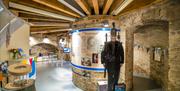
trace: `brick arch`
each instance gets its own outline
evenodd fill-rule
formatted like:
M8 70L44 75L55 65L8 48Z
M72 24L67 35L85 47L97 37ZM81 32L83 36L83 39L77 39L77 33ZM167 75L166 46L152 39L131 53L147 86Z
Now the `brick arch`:
M169 22L166 20L154 19L150 19L148 20L138 21L140 22L136 24L138 25L134 25L134 31L132 32L136 33L141 31L137 31L141 29L141 28L153 26L158 26L162 27L167 30L169 30Z
M59 50L58 47L52 44L46 43L40 43L36 44L32 46L31 46L30 50L31 48L32 53L37 52L38 54L39 51L33 48L37 48L40 47L44 50L51 51L55 53L58 53Z
M34 45L31 47L39 45L48 45L53 47L58 50L58 47L56 45L48 43L39 43Z
M122 18L121 24L121 29L125 30L125 52L126 50L125 55L125 80L127 87L127 91L128 91L132 90L133 84L133 56L134 58L133 54L133 50L134 38L134 33L138 32L139 29L146 26L161 26L165 27L169 32L169 21L165 20L158 18L160 19L144 19L142 18L144 17L140 16L141 17L138 16L142 14L142 12L139 14L134 14L134 16L135 18L131 18L130 16L129 19L125 19L129 17L125 17L124 19ZM167 71L168 73L168 69L166 69ZM135 17L139 17L140 18L137 18ZM129 15L132 16L133 16L133 15ZM166 74L168 74L167 72ZM166 78L168 78L167 76Z
M150 63L149 67L150 65L150 78L152 78L152 74L153 74L151 71L153 71L153 67L154 69L153 65L156 64L153 58L153 50L155 49L151 48L155 46L160 46L168 50L169 40L168 42L169 38L168 34L169 32L169 21L165 20L156 19L152 19L148 20L142 21L140 25L137 25L134 31L134 34L137 33L145 32L143 33L147 34L147 31L150 35L151 33L151 37L149 37L150 39L145 40L148 42L143 41L145 42L140 42L140 44L142 44L146 46L147 46L147 44L150 49ZM168 68L168 61L167 63L168 59L164 59L162 64L166 64L163 66L162 67L163 70L165 66L166 67ZM164 87L164 83L165 85L164 80L168 77L163 78L162 76L161 79L165 79L160 81L162 82L158 83L163 87ZM158 28L159 31L160 28L161 34L156 33L154 32L158 32L155 30L151 30L155 28L156 29ZM167 73L165 73L167 76L168 72L168 69L164 69L166 70L163 72L167 72ZM155 79L153 76L153 79L158 81L156 77ZM134 44L135 42L135 35L134 37ZM156 40L153 39L155 38L159 38L158 39L154 39ZM154 41L152 41L150 40L155 40ZM162 33L163 36L161 36ZM160 38L157 37L159 36ZM162 37L165 36L167 37ZM156 41L157 42L153 42L155 41ZM147 30L145 29L149 29ZM168 56L167 54L166 56ZM160 62L159 64L161 64ZM150 29L150 32L149 30ZM133 60L134 62L134 59Z

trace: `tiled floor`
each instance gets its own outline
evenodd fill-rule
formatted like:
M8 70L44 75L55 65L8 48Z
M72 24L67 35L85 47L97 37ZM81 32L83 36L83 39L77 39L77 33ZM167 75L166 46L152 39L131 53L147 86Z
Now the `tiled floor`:
M63 67L58 67L57 65L50 63L49 64L47 63L38 64L37 67L38 71L37 72L36 87L36 91L83 91L78 88L72 83L72 73L71 69L70 64L66 62ZM135 77L134 78L134 86L133 91L161 91L163 90L159 89L161 87L157 85L151 80L143 78Z
M70 68L67 63L64 67L58 67L52 64L48 64L44 63L42 64L38 64L37 67L38 71L37 72L37 77L35 85L36 85L36 91L83 91L81 90L75 86L74 85L72 82L72 73Z
M160 86L158 85L152 80L145 78L138 77L134 77L133 79L134 85L133 83L134 87L133 85L133 91L162 91Z

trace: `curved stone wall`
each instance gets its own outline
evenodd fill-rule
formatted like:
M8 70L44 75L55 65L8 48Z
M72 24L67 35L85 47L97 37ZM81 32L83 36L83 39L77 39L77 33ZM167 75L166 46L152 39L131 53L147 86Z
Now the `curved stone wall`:
M91 28L87 29L75 30L71 32L72 34L72 63L80 66L84 66L92 68L103 68L103 65L101 63L100 54L103 48L105 40L105 35L107 32L108 36L108 41L109 39L109 34L110 28Z
M108 78L104 78L104 72L102 71L95 71L82 69L74 67L72 68L73 72L73 83L78 87L84 91L97 91L98 86L97 82L100 81L105 80Z
M89 28L87 29L75 30L71 32L72 36L72 57L73 75L73 83L78 87L85 91L97 91L97 81L102 80L106 80L106 78L104 78L104 68L102 64L101 63L101 55L100 55L103 48L106 37L105 39L106 32L108 34L108 38L106 39L110 40L109 35L110 28Z

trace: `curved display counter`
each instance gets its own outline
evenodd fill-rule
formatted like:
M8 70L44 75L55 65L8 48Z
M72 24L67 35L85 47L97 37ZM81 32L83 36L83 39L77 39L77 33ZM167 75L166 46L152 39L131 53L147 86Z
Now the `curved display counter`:
M106 80L106 78L104 78L104 68L94 68L90 67L92 68L81 66L79 66L72 64L73 65L72 69L73 73L73 83L78 87L84 91L97 91L97 81Z
M18 76L25 75L28 73L30 73L32 69L30 65L21 63L15 63L17 64L10 65L8 68L8 70L10 74Z
M105 35L108 34L107 38L108 42L110 39L109 35L111 28L85 28L87 29L83 29L71 31L72 39L72 61L73 79L73 83L78 87L85 91L97 91L97 81L103 80L107 80L108 79L104 78L104 67L101 63L101 52L104 46L104 43L106 39Z
M23 80L26 82L22 85L16 86L15 83L8 83L5 87L6 90L3 91L36 91L35 86L35 81L32 79L28 79L30 80Z

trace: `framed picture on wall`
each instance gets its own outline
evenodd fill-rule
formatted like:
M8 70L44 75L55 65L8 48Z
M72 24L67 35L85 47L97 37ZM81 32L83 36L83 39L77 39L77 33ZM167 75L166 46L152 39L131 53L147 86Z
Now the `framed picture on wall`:
M91 66L91 62L90 58L86 57L82 57L81 60L81 65L86 66Z
M97 53L93 53L92 56L92 63L98 63L98 54Z
M161 61L162 53L162 48L158 48L160 47L156 48L155 47L154 54L154 60L159 61Z

